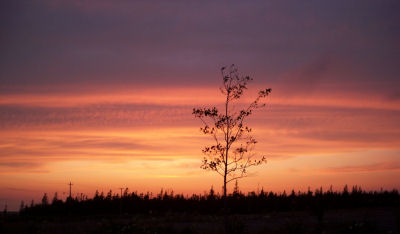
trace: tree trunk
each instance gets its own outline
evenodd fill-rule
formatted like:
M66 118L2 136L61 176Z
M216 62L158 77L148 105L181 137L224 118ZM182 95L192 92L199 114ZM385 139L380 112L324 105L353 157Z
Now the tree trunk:
M229 229L228 225L229 225L228 219L228 215L227 192L227 183L226 179L227 177L226 170L225 168L224 181L224 191L223 198L224 206L223 210L224 216L224 229L226 234L228 234Z
M226 216L227 212L227 179L226 181L227 177L226 172L224 175L224 183L223 190L224 188L223 192L224 208L224 213Z
M227 180L228 166L228 162L229 142L229 130L230 128L229 123L228 112L229 96L230 92L228 90L227 92L227 96L225 108L226 120L227 127L226 134L225 138L226 138L225 160L224 181L224 193L223 197L224 201L224 219L225 229L225 233L228 233L228 213L227 194Z

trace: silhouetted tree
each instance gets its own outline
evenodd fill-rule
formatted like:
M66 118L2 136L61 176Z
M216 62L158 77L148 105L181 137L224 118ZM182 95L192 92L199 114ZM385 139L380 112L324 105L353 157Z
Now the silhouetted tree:
M349 196L348 188L347 184L346 184L343 189L343 195L347 196L348 194Z
M6 203L3 211L3 215L6 216L8 211L7 203Z
M98 190L96 190L95 194L93 199L96 200L100 200L100 198Z
M127 188L125 188L123 195L123 197L127 197L129 193L129 189Z
M58 194L56 191L52 200L52 204L56 204L57 203L59 199L58 198Z
M20 207L19 212L23 212L25 208L25 204L23 200L22 200L20 204Z
M112 191L111 188L107 194L106 198L104 199L108 200L111 200L112 198Z
M233 192L233 196L237 196L240 195L240 192L238 184L238 179L237 181L236 179L234 188Z
M208 200L214 200L216 198L214 188L213 190L213 186L211 186L209 193L207 197Z
M42 204L43 206L47 206L49 204L48 199L47 193L44 193L43 197L42 198Z
M254 146L257 142L250 134L252 129L245 125L245 119L252 114L254 110L265 106L265 104L260 104L261 100L270 94L271 89L260 90L255 100L242 110L236 111L232 104L240 99L247 88L248 82L253 79L248 76L243 76L238 73L238 69L235 65L231 65L227 70L225 67L220 68L223 81L223 85L220 89L225 98L224 108L221 112L217 107L205 108L194 108L192 114L203 122L204 126L200 129L204 134L212 136L216 143L206 147L201 151L206 155L203 160L202 169L214 171L223 177L223 197L226 201L227 191L227 184L232 181L245 177L249 167L256 166L266 162L265 156L256 157L251 151Z

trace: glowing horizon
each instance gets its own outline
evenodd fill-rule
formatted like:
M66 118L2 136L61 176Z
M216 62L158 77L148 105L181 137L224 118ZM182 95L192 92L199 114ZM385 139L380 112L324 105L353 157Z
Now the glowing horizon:
M8 193L20 200L39 199L45 191L51 196L55 191L63 198L69 180L73 181L75 194L84 193L90 196L97 189L103 191L125 186L134 191L155 193L161 189L172 189L179 193L204 193L212 184L215 188L221 186L221 178L213 173L201 170L201 148L212 141L198 131L201 124L191 114L192 107L219 105L223 97L216 86L208 88L143 89L138 93L114 92L102 95L98 92L65 94L34 94L2 95L1 103L3 110L11 109L2 113L2 141L0 148L2 155L0 163L2 181L0 185ZM400 107L396 101L380 106L377 101L367 108L365 98L360 95L359 99L344 100L340 103L334 97L329 100L329 94L312 103L311 98L302 103L298 101L298 96L282 99L273 91L267 102L267 108L256 113L249 120L257 140L256 152L265 153L269 163L254 170L250 177L239 181L242 191L254 191L260 187L277 191L294 189L303 191L310 186L314 188L333 186L340 190L344 184L357 184L364 188L377 189L383 187L390 189L399 187L394 175L400 174L400 161L397 156L400 151L397 144L400 138L398 118ZM387 184L382 184L376 177L385 178ZM249 96L257 89L253 86L248 92ZM368 124L370 129L363 129ZM383 126L382 117L386 121Z

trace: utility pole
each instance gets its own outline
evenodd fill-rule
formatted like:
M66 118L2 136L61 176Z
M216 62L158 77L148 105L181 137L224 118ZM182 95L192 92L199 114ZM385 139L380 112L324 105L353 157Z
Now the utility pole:
M71 182L67 185L69 185L69 198L72 198L71 188L73 184Z
M121 188L123 187L119 188L121 192L120 193L120 215L122 215L122 192L123 188Z

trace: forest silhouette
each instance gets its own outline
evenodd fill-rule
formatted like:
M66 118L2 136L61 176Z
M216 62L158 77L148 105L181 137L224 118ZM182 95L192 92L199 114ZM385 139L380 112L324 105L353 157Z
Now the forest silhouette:
M206 233L210 234L217 233L336 233L398 233L400 226L400 196L397 190L366 191L357 186L353 186L349 189L347 185L340 191L317 189L313 191L296 191L278 193L262 189L244 194L237 184L232 192L225 197L221 193L216 193L212 187L207 193L190 195L178 194L171 190L161 190L158 194L131 192L127 189L123 191L114 192L110 190L106 193L96 191L92 197L80 194L63 199L59 199L57 193L50 199L48 195L44 194L40 202L27 204L22 201L19 213L8 213L5 209L0 218L0 233L141 233L145 234L164 233ZM229 208L225 209L226 202Z
M41 202L36 204L32 201L30 205L21 203L20 214L22 216L41 215L80 215L103 214L155 214L178 213L217 214L222 214L224 207L224 202L223 195L216 194L212 187L209 192L202 194L193 194L190 196L182 194L175 194L173 190L161 190L158 194L131 192L126 188L122 195L111 190L106 193L96 191L94 196L91 198L83 194L73 197L69 197L65 200L60 200L56 193L50 202L47 194L44 194ZM227 196L228 209L229 214L247 214L292 211L310 211L319 216L323 215L324 211L334 209L347 209L367 207L390 206L400 206L400 198L398 190L394 189L391 191L384 190L376 191L364 191L359 186L354 186L349 190L347 184L342 191L333 191L332 189L325 191L321 188L314 191L309 190L305 192L297 191L277 193L271 191L267 192L262 189L258 192L253 191L246 194L242 193L236 185L233 193Z

